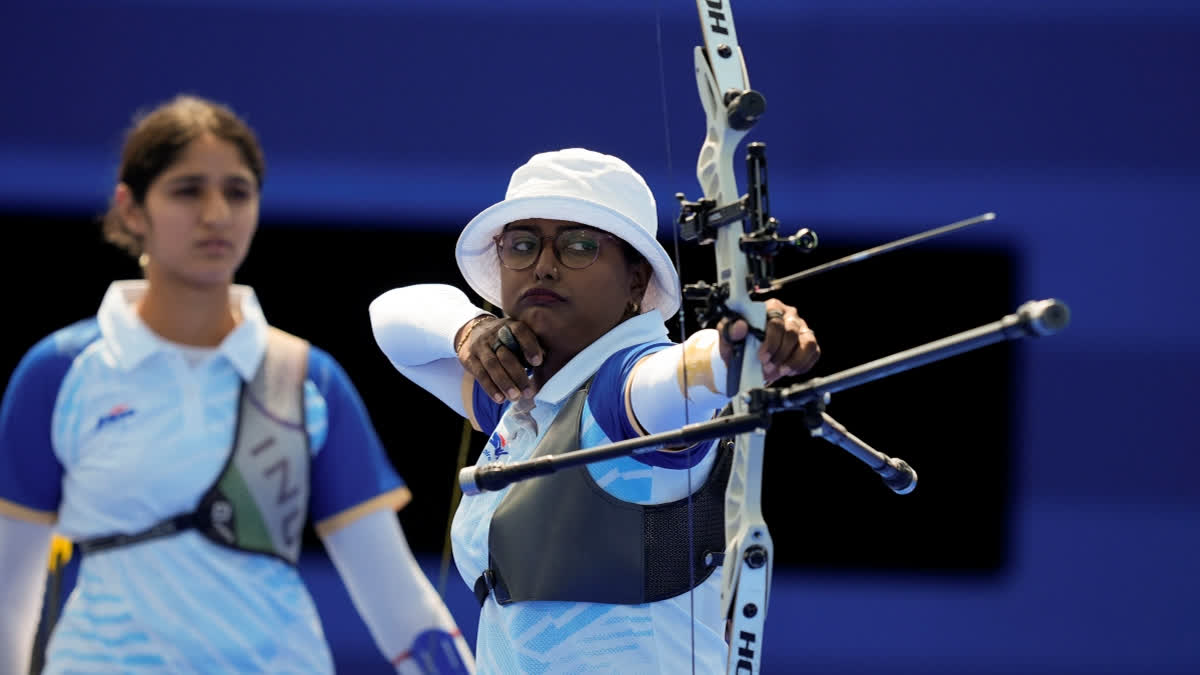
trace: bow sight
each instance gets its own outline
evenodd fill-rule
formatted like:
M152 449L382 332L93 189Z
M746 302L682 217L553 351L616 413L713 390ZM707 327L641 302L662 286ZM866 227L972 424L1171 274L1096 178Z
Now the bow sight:
M805 253L814 250L818 244L818 234L804 227L791 236L779 236L779 222L769 215L765 144L756 141L747 146L747 165L748 187L746 195L730 204L718 205L714 199L703 198L695 202L687 201L683 193L675 193L681 208L677 223L681 240L703 244L716 242L720 227L736 222L746 223L739 241L739 248L748 256L746 286L755 300L774 289L769 287L774 280L774 257L783 250L794 249ZM704 282L684 286L684 297L693 301L706 301L706 308L698 315L702 325L708 325L712 319L730 315L723 302L730 296L726 285L714 287ZM745 100L745 94L733 100Z

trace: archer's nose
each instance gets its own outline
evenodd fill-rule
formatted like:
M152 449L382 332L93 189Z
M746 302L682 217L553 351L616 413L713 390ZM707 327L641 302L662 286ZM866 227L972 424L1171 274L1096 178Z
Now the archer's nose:
M539 279L550 278L557 278L559 273L558 264L551 241L543 240L543 245L534 266L535 277Z

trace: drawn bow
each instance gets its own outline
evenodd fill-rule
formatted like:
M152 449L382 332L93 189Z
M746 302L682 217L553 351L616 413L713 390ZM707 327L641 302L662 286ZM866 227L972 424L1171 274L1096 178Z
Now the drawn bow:
M854 436L824 410L832 393L1004 340L1053 335L1066 327L1070 314L1066 304L1054 299L1029 301L997 321L836 373L783 388L765 388L760 363L743 355L756 353L766 319L763 299L788 284L996 218L990 212L913 235L778 279L774 278L774 256L783 249L812 250L818 245L817 235L805 228L785 238L769 212L764 144L750 143L746 157L747 193L739 197L734 171L734 156L741 141L765 111L765 97L751 88L728 0L697 0L704 44L693 49L697 84L708 127L697 161L697 175L704 197L692 203L679 194L678 234L685 240L715 246L716 276L712 283L702 282L683 287L684 299L701 304L696 313L702 324L712 324L723 318L746 320L752 328L728 367L727 391L735 392L727 414L675 430L597 447L510 464L497 463L461 469L458 480L465 496L504 488L513 483L570 467L717 438L735 436L733 461L725 496L725 549L722 578L722 611L729 627L730 647L726 673L748 675L760 672L765 622L774 555L772 540L761 512L761 486L765 432L774 413L790 410L801 411L809 432L845 449L872 468L894 492L905 495L916 487L916 472L902 460L881 454Z

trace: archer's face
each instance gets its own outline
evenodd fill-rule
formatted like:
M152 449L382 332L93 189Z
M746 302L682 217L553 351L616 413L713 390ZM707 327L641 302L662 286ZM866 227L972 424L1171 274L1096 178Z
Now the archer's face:
M511 223L505 227L498 244L498 253L501 257L501 302L506 314L525 323L533 330L546 350L567 360L624 320L632 301L640 302L650 276L649 267L645 263L629 264L619 239L607 233L575 222L546 219L531 219Z
M235 146L210 134L206 134L189 143L175 162L153 181L147 191L144 204L133 209L127 221L130 228L142 236L143 246L149 257L147 275L152 281L163 278L193 286L228 284L248 252L258 222L259 194L257 181Z

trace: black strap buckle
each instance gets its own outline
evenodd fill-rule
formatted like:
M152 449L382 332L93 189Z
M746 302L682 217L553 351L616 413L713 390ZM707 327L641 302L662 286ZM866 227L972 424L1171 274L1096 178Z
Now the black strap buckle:
M475 582L473 588L474 593L481 606L486 603L487 598L491 593L498 604L503 605L511 604L513 602L505 586L499 581L493 569L485 569L483 573Z

